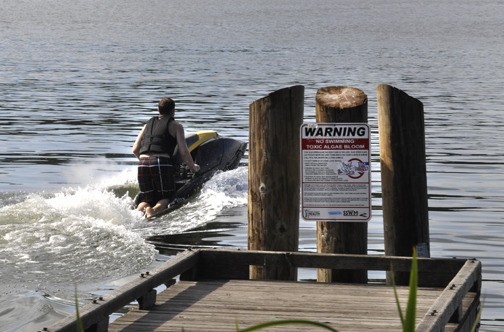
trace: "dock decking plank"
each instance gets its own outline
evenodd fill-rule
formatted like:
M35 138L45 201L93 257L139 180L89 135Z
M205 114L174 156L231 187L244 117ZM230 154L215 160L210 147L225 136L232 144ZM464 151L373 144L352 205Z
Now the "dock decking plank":
M213 281L181 281L162 292L158 295L155 307L148 311L140 310L133 310L110 324L109 331L210 331L236 331L235 323L241 328L272 320L295 319L307 319L326 323L340 331L402 331L392 287L380 285L327 284L310 282L299 282L224 280ZM417 306L417 319L421 318L443 291L442 289L420 288ZM308 331L321 329L304 325L291 325L280 327L270 328L264 331ZM398 287L398 293L402 306L406 305L408 291L407 287Z
M372 257L364 255L326 254L295 252L275 252L216 249L197 249L183 252L149 272L141 273L139 277L104 296L95 299L81 308L78 320L70 315L42 330L50 332L75 332L80 322L86 332L131 331L236 331L236 323L242 329L256 324L270 321L290 319L305 319L329 324L340 331L402 331L394 293L392 287L376 282L356 284L248 280L249 266L262 266L286 260L294 268L327 268L344 270L361 269L369 271L386 271L409 272L413 259L406 257ZM479 320L481 284L481 262L474 259L426 259L418 259L420 275L417 302L417 331L469 331ZM266 329L269 331L319 331L319 327L300 325L290 325ZM111 315L136 302L137 308L131 310L122 317L110 323ZM408 288L401 285L397 288L402 308L406 306ZM156 296L154 289L161 289L160 285L167 285L167 289Z

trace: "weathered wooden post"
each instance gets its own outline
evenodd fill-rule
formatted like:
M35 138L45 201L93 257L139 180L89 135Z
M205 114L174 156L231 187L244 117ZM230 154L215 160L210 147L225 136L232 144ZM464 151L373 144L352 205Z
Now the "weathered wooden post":
M303 121L304 99L304 86L294 86L273 92L267 96L252 103L249 108L250 116L248 198L248 246L249 250L280 251L298 251L299 238L300 172L300 127ZM255 279L297 280L297 270L289 265L287 261L276 261L274 262L264 262L263 266L253 266L250 270L250 278Z
M316 96L316 121L319 123L367 123L368 118L367 97L365 93L359 89L350 87L335 86L337 87L326 87L318 90ZM368 227L367 222L317 222L317 252L322 253L367 254L367 237ZM367 271L361 270L349 270L341 271L326 269L317 269L317 280L320 282L342 282L367 283Z
M416 248L418 257L430 257L429 240L428 205L426 171L424 116L423 105L420 101L389 85L382 84L377 87L378 112L379 128L382 198L385 244L385 254L393 256L411 256L413 248ZM396 274L395 279L398 284L408 283L408 273L400 274Z

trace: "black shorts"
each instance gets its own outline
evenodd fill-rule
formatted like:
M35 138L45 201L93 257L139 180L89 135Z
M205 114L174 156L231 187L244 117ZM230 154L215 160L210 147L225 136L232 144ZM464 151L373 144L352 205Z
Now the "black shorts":
M140 159L138 167L138 181L140 189L140 202L146 202L153 206L161 199L172 199L175 192L174 170L175 170L170 158L164 157L149 157Z

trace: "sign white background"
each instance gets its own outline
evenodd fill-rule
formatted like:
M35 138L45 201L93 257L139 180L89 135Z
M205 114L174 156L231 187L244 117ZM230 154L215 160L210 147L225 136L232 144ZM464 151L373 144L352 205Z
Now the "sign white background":
M371 217L371 208L370 132L368 124L356 123L306 123L301 126L301 141L302 213L303 218L308 220L331 221L368 221Z

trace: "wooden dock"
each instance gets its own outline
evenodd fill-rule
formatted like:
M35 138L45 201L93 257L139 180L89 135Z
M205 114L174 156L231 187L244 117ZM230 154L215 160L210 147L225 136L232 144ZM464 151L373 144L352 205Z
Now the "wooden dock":
M293 252L264 252L240 250L212 250L202 249L182 252L150 273L146 273L103 298L97 299L79 310L85 331L233 331L269 321L292 319L310 320L326 324L339 331L402 331L392 286L377 282L362 284L322 283L307 281L274 281L248 280L250 266L262 266L286 261L293 266L300 268L358 269L370 271L410 271L411 258L397 257L324 254ZM418 258L419 284L417 304L417 331L470 331L477 319L480 308L481 263L476 260ZM76 320L72 315L43 331L76 331ZM267 328L263 331L323 331L320 327L305 325L287 325ZM138 308L130 309L125 315L109 323L109 315L130 304L138 300ZM402 308L407 304L408 287L398 285L397 290ZM168 286L156 295L156 288L164 284Z

